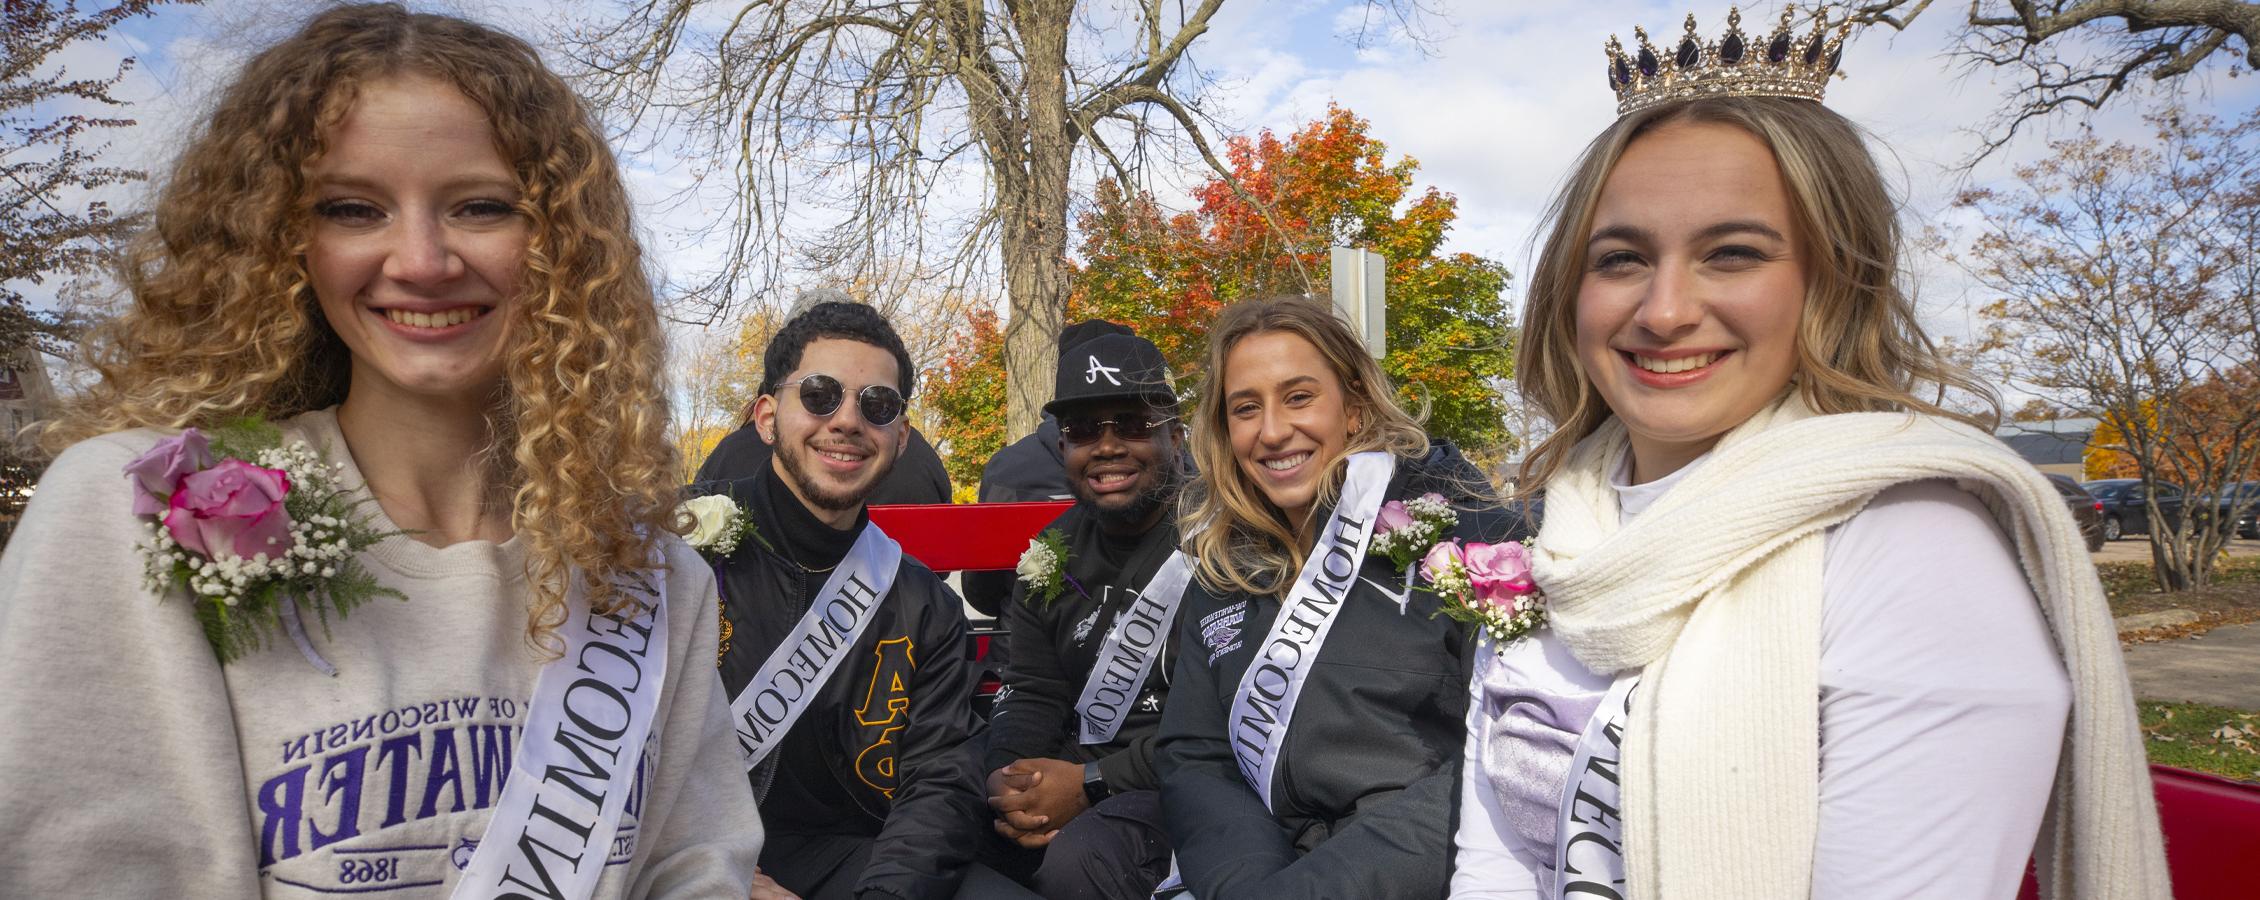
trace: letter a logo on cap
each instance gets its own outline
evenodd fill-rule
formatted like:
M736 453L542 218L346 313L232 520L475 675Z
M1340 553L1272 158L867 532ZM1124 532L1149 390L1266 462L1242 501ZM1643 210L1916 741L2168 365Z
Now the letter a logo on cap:
M1121 382L1114 375L1121 370L1117 367L1104 366L1094 355L1088 356L1089 366L1086 372L1086 384L1094 384L1099 376L1104 375L1112 386L1120 386Z

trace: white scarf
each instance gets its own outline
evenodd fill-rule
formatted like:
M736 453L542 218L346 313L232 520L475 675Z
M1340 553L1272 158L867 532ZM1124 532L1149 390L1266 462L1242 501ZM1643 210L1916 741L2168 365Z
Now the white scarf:
M1724 436L1706 462L1631 522L1622 523L1608 481L1628 450L1625 426L1613 418L1581 443L1546 487L1547 509L1534 556L1535 576L1547 595L1553 627L1581 661L1597 672L1643 671L1624 746L1625 841L1632 898L1808 898L1818 814L1818 672L1824 534L1890 485L1944 478L1978 494L2013 541L2072 683L2075 698L2038 854L2043 896L2066 898L2168 898L2159 826L2134 704L2107 604L2083 542L2057 495L2037 471L1987 434L1945 419L1892 413L1815 415L1792 394Z

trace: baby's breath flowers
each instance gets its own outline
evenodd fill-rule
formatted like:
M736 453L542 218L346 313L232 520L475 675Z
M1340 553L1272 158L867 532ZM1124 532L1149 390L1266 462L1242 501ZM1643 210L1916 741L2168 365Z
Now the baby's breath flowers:
M1019 581L1026 586L1028 597L1040 598L1042 606L1049 606L1074 580L1064 572L1068 553L1064 535L1056 529L1047 529L1031 541L1016 565L1016 573Z
M747 537L756 537L756 526L751 516L727 495L711 494L691 498L677 505L677 514L687 527L686 540L693 548L710 557L719 559L731 556Z
M1390 559L1394 567L1410 574L1410 569L1444 535L1458 523L1458 514L1442 495L1430 492L1407 501L1389 501L1383 504L1377 516L1374 533L1369 544L1369 554Z
M207 639L223 664L263 647L273 627L281 625L316 668L335 674L305 639L297 607L311 606L326 630L331 611L341 615L374 596L407 599L401 592L383 586L360 566L355 555L389 535L369 525L357 499L339 487L344 466L328 462L304 441L282 444L278 430L255 421L225 427L210 438L194 427L159 443L123 469L135 489L133 512L148 519L140 548L146 564L144 587L160 595L177 587L186 591Z
M1519 543L1468 543L1463 547L1457 540L1437 543L1419 564L1430 591L1440 596L1439 614L1483 628L1501 648L1545 622L1544 598L1532 578L1527 548Z

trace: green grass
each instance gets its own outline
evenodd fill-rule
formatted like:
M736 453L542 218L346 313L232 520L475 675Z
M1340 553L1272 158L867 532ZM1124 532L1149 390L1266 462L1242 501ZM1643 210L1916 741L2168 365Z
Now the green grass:
M2142 701L2138 704L2151 762L2200 771L2246 781L2260 781L2260 714L2198 704Z
M2260 556L2228 557L2215 566L2211 583L2204 589L2167 594L2158 592L2152 565L2146 562L2105 562L2096 565L2115 616L2169 609L2187 609L2199 612L2260 612Z

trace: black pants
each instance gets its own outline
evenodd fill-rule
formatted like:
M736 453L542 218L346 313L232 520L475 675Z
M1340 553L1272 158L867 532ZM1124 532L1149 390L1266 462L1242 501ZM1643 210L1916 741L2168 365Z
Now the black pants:
M807 900L853 900L854 891L874 851L875 839L850 835L811 835L770 833L765 840L759 864L764 872L781 886ZM979 863L970 866L963 881L952 897L956 900L1040 900L1014 881Z
M1144 900L1168 873L1171 849L1163 829L1158 790L1144 790L1115 795L1076 816L1044 848L1028 850L992 834L991 850L985 860L1028 886L1048 900Z

